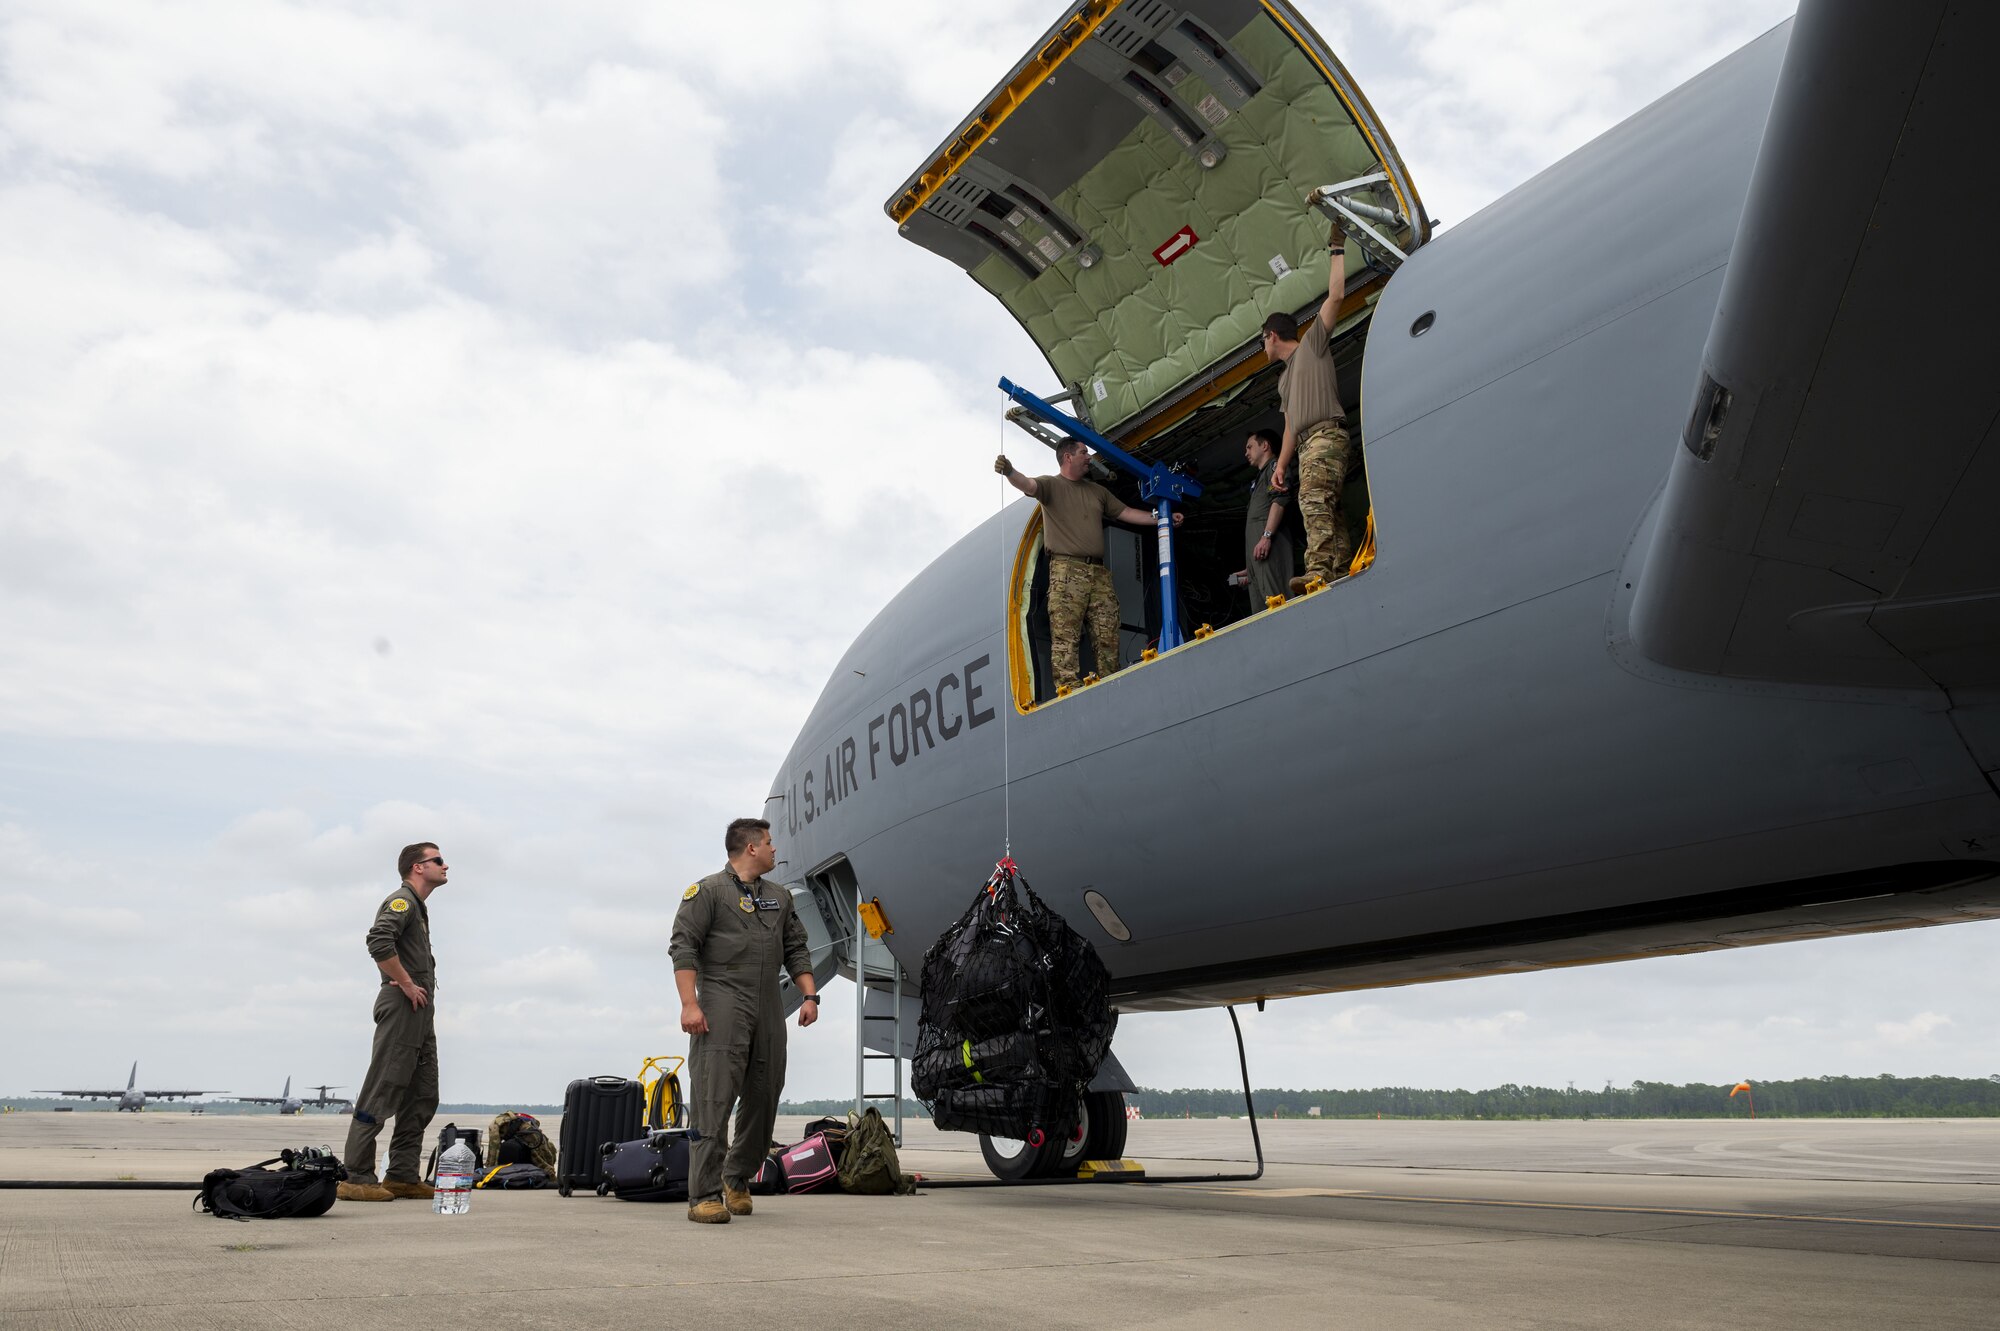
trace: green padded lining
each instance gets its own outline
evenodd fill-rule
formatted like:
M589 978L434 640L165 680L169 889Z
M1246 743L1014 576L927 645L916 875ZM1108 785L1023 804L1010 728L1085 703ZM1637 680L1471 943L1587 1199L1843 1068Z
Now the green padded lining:
M1329 223L1302 202L1307 190L1376 170L1377 158L1328 83L1277 24L1262 14L1230 41L1266 82L1261 91L1216 131L1229 150L1224 162L1206 171L1149 118L1053 203L1072 217L1104 251L1104 260L1086 271L1069 258L1030 280L997 255L971 272L1020 319L1065 384L1082 384L1084 405L1095 428L1107 434L1247 343L1269 312L1299 310L1324 293ZM1170 266L1160 266L1152 252L1185 225L1192 225L1199 243ZM1208 89L1193 73L1176 89L1185 105L1198 106ZM1293 271L1274 280L1269 260L1281 255ZM1364 265L1352 246L1345 257L1349 274ZM1021 229L1033 240L1043 234L1031 223Z

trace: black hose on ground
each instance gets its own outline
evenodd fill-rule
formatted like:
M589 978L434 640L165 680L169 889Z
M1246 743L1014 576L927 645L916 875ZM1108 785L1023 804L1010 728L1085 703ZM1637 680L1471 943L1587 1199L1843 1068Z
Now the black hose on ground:
M150 1180L13 1180L0 1180L0 1189L97 1190L150 1190L201 1191L202 1182L177 1182Z
M1113 1183L1142 1184L1177 1184L1257 1181L1266 1170L1256 1119L1243 1037L1233 1004L1226 1008L1235 1032L1246 1105L1256 1158L1256 1170L1249 1173L1199 1175L1152 1175L1110 1174L1089 1179L1073 1177L1031 1178L1011 1181L995 1178L922 1180L918 1189L944 1188L1047 1186Z

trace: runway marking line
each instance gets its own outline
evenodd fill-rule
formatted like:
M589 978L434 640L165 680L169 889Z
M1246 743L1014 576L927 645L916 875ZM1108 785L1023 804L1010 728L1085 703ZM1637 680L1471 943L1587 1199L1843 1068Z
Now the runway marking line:
M1986 1232L2000 1232L2000 1225L1837 1216L1568 1203L1383 1194L1364 1191L1303 1188L1273 1189L1237 1188L1208 1188L1197 1185L1161 1185L1156 1186L1247 1197L1343 1197L1366 1201L1440 1204L1503 1208L1593 1212L1737 1220L1760 1220Z

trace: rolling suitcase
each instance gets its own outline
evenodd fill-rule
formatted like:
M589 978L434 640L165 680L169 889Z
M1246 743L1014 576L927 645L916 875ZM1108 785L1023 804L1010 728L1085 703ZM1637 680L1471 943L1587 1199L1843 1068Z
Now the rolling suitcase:
M687 1200L690 1162L690 1134L685 1130L650 1131L645 1137L630 1141L606 1144L603 1149L603 1180L598 1190L623 1200L645 1202Z
M567 1089L559 1138L557 1182L558 1193L567 1198L576 1188L595 1190L602 1181L605 1144L629 1142L642 1135L643 1095L639 1083L613 1075L574 1080Z

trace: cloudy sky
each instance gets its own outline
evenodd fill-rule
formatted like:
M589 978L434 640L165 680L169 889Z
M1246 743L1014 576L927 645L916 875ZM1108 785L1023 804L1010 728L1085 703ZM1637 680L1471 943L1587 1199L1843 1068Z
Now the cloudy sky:
M717 865L716 828L759 802L790 739L843 646L905 579L996 506L997 374L1037 378L1039 359L1006 315L947 265L897 240L880 202L1056 14L1051 0L999 0L979 8L773 0L743 36L735 7L636 3L328 5L12 0L0 18L0 751L0 987L13 1012L0 1090L117 1081L135 1056L146 1081L270 1093L286 1075L356 1085L365 1065L373 974L359 941L405 840L440 841L456 871L435 902L446 1098L550 1101L567 1080L683 1048L663 946L678 888ZM1712 1079L1828 1073L2000 1072L1981 1023L2000 995L1984 956L1996 925L1284 1003L1248 1020L1257 1081L1296 1086ZM1705 0L1681 6L1364 0L1305 9L1363 84L1446 227L1784 17L1782 0ZM1130 1018L1119 1049L1142 1084L1223 1085L1235 1079L1224 1016ZM842 1095L852 1087L848 988L841 984L822 1027L793 1039L791 1094Z

